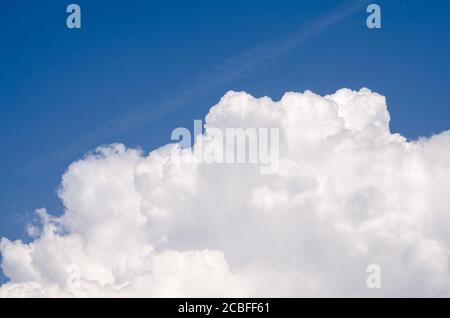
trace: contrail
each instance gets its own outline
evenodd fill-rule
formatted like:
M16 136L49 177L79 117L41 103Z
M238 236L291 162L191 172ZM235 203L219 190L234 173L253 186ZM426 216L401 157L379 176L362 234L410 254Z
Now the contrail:
M206 95L208 91L217 87L255 72L261 67L272 61L294 48L300 43L348 18L368 4L368 0L347 1L340 6L326 13L303 25L294 32L279 40L246 50L232 58L227 59L221 64L214 67L209 71L198 74L176 97L165 100L155 110L148 110L148 104L137 108L118 118L112 120L54 152L41 155L25 167L25 172L32 172L46 167L54 163L72 160L83 149L87 150L93 147L109 136L135 129L160 119Z

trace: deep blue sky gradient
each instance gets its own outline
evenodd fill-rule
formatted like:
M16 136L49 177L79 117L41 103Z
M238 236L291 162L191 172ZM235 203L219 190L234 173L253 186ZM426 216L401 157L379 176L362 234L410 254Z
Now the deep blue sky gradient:
M230 59L256 48L274 46L297 30L307 27L309 22L328 11L341 5L344 1L282 0L172 1L76 0L82 10L82 30L68 30L65 25L67 1L0 0L0 235L14 239L25 239L25 225L32 220L36 208L45 207L54 215L63 211L56 195L61 176L70 163L101 144L119 142L148 151L169 142L172 129L179 126L191 128L195 119L201 119L227 90L244 90L256 96L268 95L278 100L285 91L303 91L308 89L321 94L331 93L342 87L357 89L366 86L386 96L392 119L391 129L413 139L450 129L450 102L448 96L450 89L450 2L445 0L418 1L408 0L392 0L374 1L382 7L382 30L369 30L365 24L367 14L364 7L335 25L314 34L294 47L248 71L243 70L228 81ZM145 119L123 123L137 109L136 118L145 113Z

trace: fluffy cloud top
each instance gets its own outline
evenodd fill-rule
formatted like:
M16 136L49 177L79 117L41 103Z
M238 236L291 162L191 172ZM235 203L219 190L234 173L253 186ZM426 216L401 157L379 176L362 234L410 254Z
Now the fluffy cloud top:
M228 92L206 117L206 132L212 127L223 129L229 127L278 127L280 131L280 164L276 174L262 175L257 165L196 163L185 159L194 156L198 144L192 149L173 151L174 143L153 151L147 155L119 144L102 147L71 165L63 176L59 195L66 209L61 217L52 217L42 209L37 211L43 224L38 228L29 227L34 239L30 244L1 238L2 270L10 280L0 287L0 296L88 296L124 297L227 296L450 296L449 250L450 244L448 192L450 188L450 132L411 142L389 130L389 115L384 97L367 89L356 91L343 89L323 97L308 91L304 93L286 93L281 100L276 102L267 97L255 98L246 93ZM381 289L368 289L366 284L368 264L380 264L382 283ZM214 148L214 140L205 140L203 146L207 149Z

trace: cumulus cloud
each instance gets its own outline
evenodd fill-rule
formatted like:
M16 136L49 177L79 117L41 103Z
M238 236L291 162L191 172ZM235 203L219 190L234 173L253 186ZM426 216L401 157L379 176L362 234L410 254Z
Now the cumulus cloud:
M198 140L193 148L173 152L175 144L170 144L146 154L119 144L102 147L71 165L63 176L59 194L66 211L59 217L50 216L44 209L37 210L42 225L28 227L33 238L30 244L1 238L2 270L10 281L0 287L0 297L29 296L68 297L77 296L129 297L240 296L298 297L315 296L450 296L449 250L450 246L448 190L450 186L450 131L412 142L389 130L390 118L384 97L367 89L356 91L341 89L334 94L321 97L311 92L285 94L279 102L266 97L257 98L242 92L228 92L210 111L205 119L206 135L209 129L274 127L280 130L279 167L275 174L262 175L257 164L207 164L187 159L196 155L200 141L204 149L214 149L216 140ZM366 285L368 264L378 264L381 269L381 289L369 289Z

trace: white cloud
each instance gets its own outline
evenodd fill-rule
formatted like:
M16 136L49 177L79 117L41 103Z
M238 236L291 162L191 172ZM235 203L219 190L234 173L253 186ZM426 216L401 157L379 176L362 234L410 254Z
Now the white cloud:
M389 115L384 97L365 88L358 92L342 89L332 95L322 97L308 91L304 93L286 93L278 103L266 97L258 99L244 93L228 92L206 117L206 128L249 127L278 127L280 131L280 165L276 174L262 176L257 165L189 163L186 157L195 156L190 151L172 152L174 145L167 145L147 155L119 144L103 147L72 164L64 175L59 193L66 209L62 217L51 217L43 210L38 211L42 221L42 229L29 228L34 240L28 244L3 238L0 244L3 272L11 280L0 288L0 297L15 296L140 296L144 297L205 296L450 296L449 250L450 246L448 190L450 186L450 132L411 142L389 131ZM366 266L379 263L382 271L382 289L366 288ZM72 265L79 267L79 285L70 284ZM205 147L214 147L214 141L206 141Z

